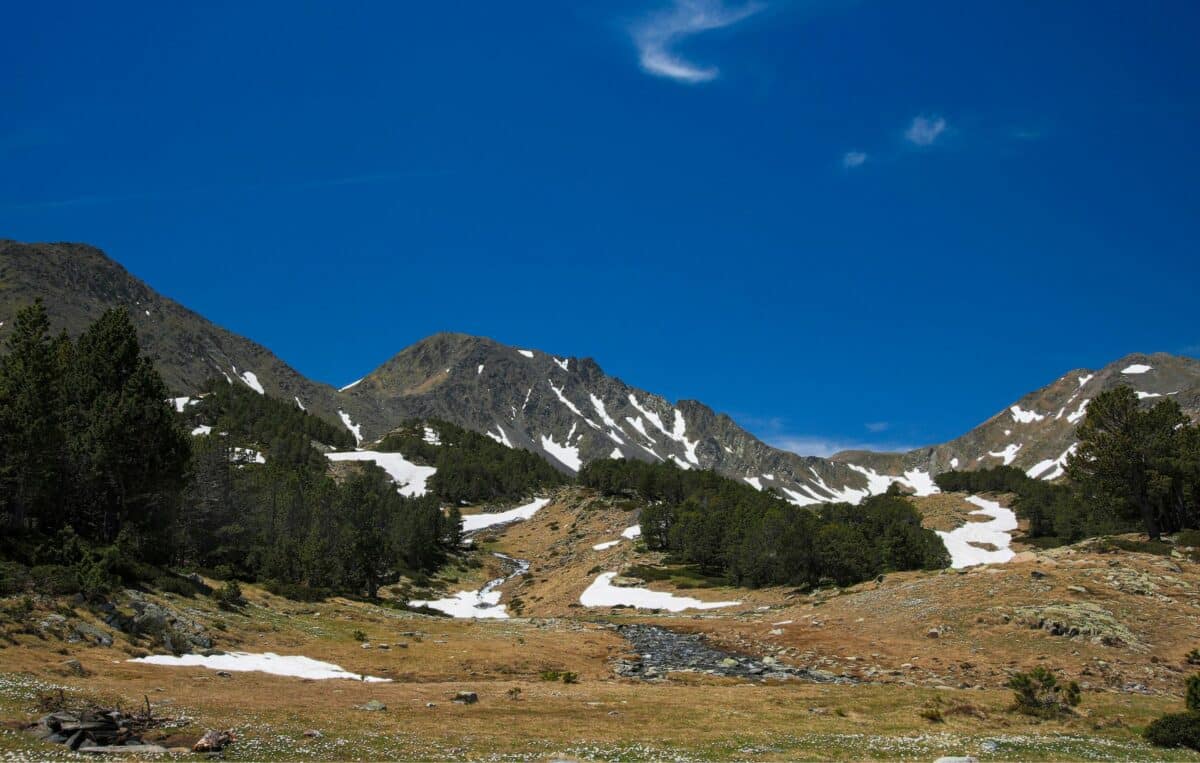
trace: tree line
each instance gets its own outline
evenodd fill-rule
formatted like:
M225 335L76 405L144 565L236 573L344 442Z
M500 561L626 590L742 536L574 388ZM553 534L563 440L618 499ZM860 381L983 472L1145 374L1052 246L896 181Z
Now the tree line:
M771 491L761 491L710 471L682 470L673 465L626 460L602 460L588 464L579 473L579 483L611 495L634 495L646 502L640 521L642 535L649 549L667 551L672 559L698 566L702 572L723 575L733 583L752 586L775 585L816 585L828 580L847 586L890 571L947 567L949 555L937 534L921 527L919 514L909 501L895 493L869 498L860 505L830 504L815 510L793 506Z
M943 490L1011 492L1017 495L1013 509L1030 523L1029 537L1064 543L1104 534L1143 531L1152 539L1187 528L1200 528L1200 426L1194 425L1174 400L1163 400L1144 408L1131 387L1122 386L1101 393L1092 400L1075 434L1079 444L1066 461L1065 481L1052 483L1028 477L1022 470L1004 466L972 472L947 472L934 479Z
M535 492L569 483L569 479L541 457L529 451L507 447L486 436L442 420L409 421L384 438L376 448L381 451L400 452L408 459L424 465L434 466L437 470L427 483L428 491L450 505L521 501ZM435 433L436 438L427 438L427 431Z
M272 582L288 588L374 596L379 585L403 572L432 572L460 542L461 521L457 511L444 514L436 497L404 498L383 471L371 464L352 464L335 480L313 440L336 446L353 445L343 430L290 405L233 384L211 383L197 404L176 415L168 401L168 390L140 345L126 309L108 310L76 339L51 334L45 307L39 301L17 314L0 363L0 527L0 589L50 582L59 593L79 590L100 595L120 585L167 577L165 567L202 570L221 576ZM192 438L186 432L198 422L212 427L212 435ZM243 458L245 448L265 453L265 465Z

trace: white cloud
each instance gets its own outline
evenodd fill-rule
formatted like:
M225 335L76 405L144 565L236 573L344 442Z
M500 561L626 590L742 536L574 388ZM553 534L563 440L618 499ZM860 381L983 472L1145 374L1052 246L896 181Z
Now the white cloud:
M844 168L850 169L862 166L868 160L868 153L857 151L848 151L843 156L842 163Z
M890 425L888 421L878 421L876 422L869 422L864 425L869 432L876 433L884 431L888 429Z
M881 442L867 442L803 435L785 435L763 438L767 443L776 448L789 451L804 456L828 457L839 452L849 450L866 450L878 452L905 452L920 447L901 443Z
M914 118L911 124L905 133L906 139L917 146L931 146L947 128L947 123L943 117L927 117L922 115Z
M696 84L711 81L719 75L717 67L703 67L692 63L673 51L671 48L692 35L733 25L758 12L764 7L761 3L750 2L738 8L726 8L721 0L674 0L671 7L649 16L634 24L629 31L637 48L642 69L648 73L688 84Z

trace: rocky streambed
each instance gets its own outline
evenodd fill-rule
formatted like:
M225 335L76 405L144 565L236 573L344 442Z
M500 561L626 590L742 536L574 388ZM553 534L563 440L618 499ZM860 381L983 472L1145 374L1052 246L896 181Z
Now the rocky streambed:
M750 680L801 680L819 683L855 683L853 679L814 669L792 667L779 662L773 657L754 658L733 654L708 645L701 634L685 634L654 626L631 624L614 626L615 630L631 644L631 650L639 656L619 658L614 668L617 675L648 680L663 679L671 672L688 672L744 678Z

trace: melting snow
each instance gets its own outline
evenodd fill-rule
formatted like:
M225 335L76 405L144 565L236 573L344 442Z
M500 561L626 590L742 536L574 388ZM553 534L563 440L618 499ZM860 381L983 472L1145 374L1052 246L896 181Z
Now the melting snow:
M440 435L437 431L428 426L423 426L423 438L425 442L434 445L441 445Z
M1023 444L1015 444L1010 443L1002 451L994 452L989 452L988 455L1003 459L1003 464L1007 466L1012 464Z
M1084 399L1080 404L1077 410L1067 416L1068 421L1073 424L1077 422L1085 416L1090 399Z
M231 454L231 461L243 464L247 463L266 464L265 456L259 451L247 448L237 447L233 447Z
M462 528L464 533L476 532L486 528L518 521L527 520L551 502L549 498L539 498L530 503L504 512L475 514L464 516Z
M553 360L562 370L569 372L569 364L570 358L561 360L555 357Z
M527 358L534 358L534 353L529 350L516 350L519 354Z
M496 424L499 434L494 433L489 430L485 432L486 435L501 444L512 449L514 447L502 427L498 424Z
M339 392L343 392L349 390L353 388L362 382L365 378L365 376L339 389Z
M1127 367L1122 370L1122 374L1142 374L1152 370L1151 366L1143 364L1134 364Z
M544 450L573 471L578 472L582 464L578 447L567 444L560 445L554 441L551 437L543 435L541 438L541 444Z
M986 500L978 496L970 496L966 500L980 508L971 514L992 517L991 521L983 522L969 521L961 527L949 532L938 532L951 556L951 566L957 569L976 565L1007 562L1015 555L1010 547L1011 533L1018 525L1015 513L1011 510L1000 506L998 502ZM997 547L994 551L981 548L973 543L989 544Z
M361 444L362 440L361 429L361 425L354 425L350 416L345 412L339 409L338 414L344 424L354 435L357 444Z
M177 413L183 413L186 406L199 401L194 401L189 397L176 397L169 400L175 409Z
M209 435L212 431L212 427L205 425L199 425L191 431L191 436L205 436Z
M764 490L762 485L759 477L744 477L743 479L752 486L759 491Z
M617 572L607 572L599 575L595 580L580 596L580 603L587 607L611 607L621 605L630 606L640 609L662 609L673 612L677 612L688 609L712 609L738 605L741 601L706 602L690 597L679 596L665 592L660 592L638 587L623 587L613 586L611 581L616 577Z
M1027 470L1027 475L1031 478L1040 478L1046 480L1052 480L1057 478L1063 474L1065 470L1064 468L1068 459L1077 449L1079 443L1074 443L1056 459L1050 459L1044 460ZM1053 466L1053 471L1049 471Z
M610 459L621 459L624 457L623 454L619 448L614 448L612 452L608 455Z
M499 587L509 579L525 573L529 568L529 562L522 560L518 561L499 553L493 555L507 561L516 563L516 569L510 575L490 581L477 591L461 591L448 598L426 601L411 601L411 605L428 607L461 619L477 619L481 618L504 619L509 618L505 605L501 604Z
M601 551L606 550L613 547L617 545L621 542L620 539L610 541L597 544L595 544L592 548L597 551Z
M959 460L956 456L950 460L950 465L952 469L957 469L959 464Z
M246 371L241 374L241 377L244 382L255 391L261 395L265 395L265 392L255 373L250 371Z
M1030 423L1045 420L1045 415L1032 411L1023 410L1019 405L1014 405L1009 408L1013 419L1020 423Z
M1094 378L1095 374L1089 374L1085 376L1078 377L1079 387L1082 387L1087 384L1090 380Z
M640 524L628 527L621 532L621 537L628 539L634 539L641 536L641 529Z
M370 682L390 682L392 679L353 674L334 664L315 660L304 656L282 656L271 652L258 654L243 652L233 652L224 654L207 656L196 654L187 654L178 656L166 655L153 655L126 661L164 666L191 667L205 667L210 669L240 672L254 671L277 675L317 680L332 679L349 679Z
M331 461L371 461L383 468L396 485L400 494L409 497L418 497L427 494L427 480L437 472L435 467L417 465L405 459L403 454L368 451L353 451L349 452L334 452L325 454Z
M479 364L477 370L477 375L481 375L484 369L484 364Z
M295 396L294 399L297 405L302 411L306 411L307 409L298 397L299 396Z

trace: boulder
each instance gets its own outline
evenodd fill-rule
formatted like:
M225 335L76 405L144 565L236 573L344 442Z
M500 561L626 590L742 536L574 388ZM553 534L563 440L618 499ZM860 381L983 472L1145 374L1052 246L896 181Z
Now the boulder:
M376 712L387 711L387 706L379 700L371 700L361 705L356 706L356 709L367 711Z
M452 701L459 704L474 704L478 702L478 697L476 692L464 691L458 691L455 695Z

